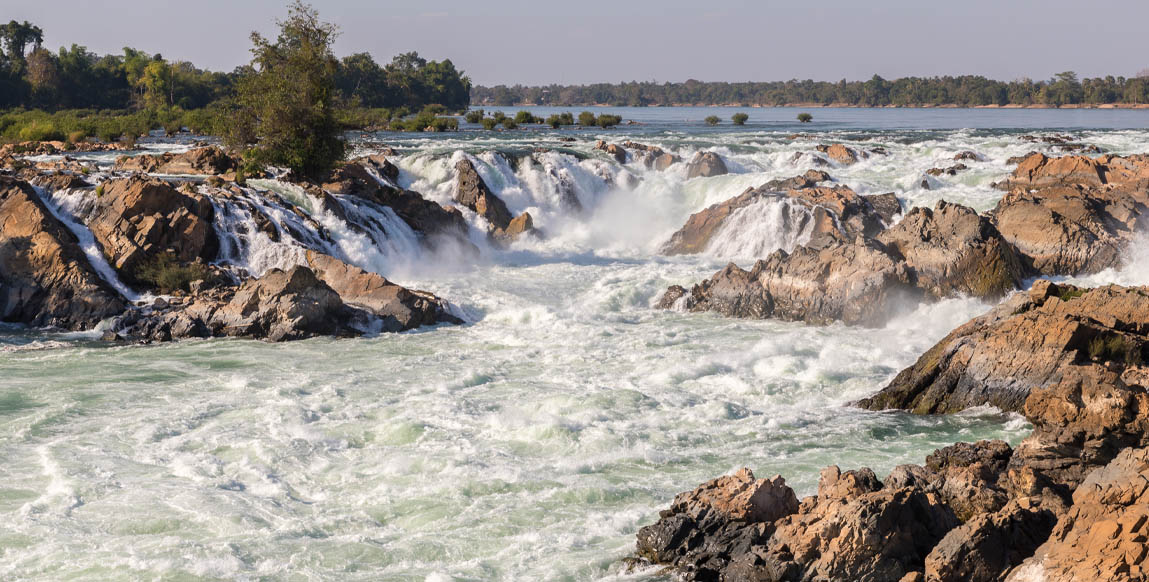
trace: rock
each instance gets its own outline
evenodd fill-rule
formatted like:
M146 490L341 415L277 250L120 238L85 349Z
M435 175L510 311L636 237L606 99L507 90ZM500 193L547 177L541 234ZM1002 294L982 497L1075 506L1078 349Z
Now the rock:
M721 231L727 219L739 210L768 199L778 199L784 196L805 206L809 212L803 223L787 225L795 232L803 232L811 223L813 234L835 233L850 236L860 235L872 236L883 228L887 218L872 203L876 203L888 209L890 202L886 195L862 197L846 186L818 186L830 178L828 174L812 170L803 175L783 180L773 180L755 189L748 189L740 195L693 214L682 228L673 235L661 248L661 253L671 255L697 253L705 251L714 236Z
M878 234L877 239L901 256L916 274L917 286L937 299L960 294L996 300L1019 286L1027 274L1012 247L1001 235L989 220L964 206L938 201L934 209L919 207L912 210L896 226Z
M384 319L384 331L404 331L423 326L444 323L459 324L463 321L452 315L446 302L427 292L408 289L393 283L378 274L365 271L328 255L308 250L306 256L308 266L314 271L315 275L337 293L344 303L365 309Z
M859 238L854 241L828 240L817 246L802 246L789 253L778 251L765 260L759 260L749 272L732 264L692 289L685 303L688 311L715 311L726 316L758 319L771 318L821 324L839 321L854 325L879 326L900 311L916 304L922 295L912 283L912 274L903 262L890 255L879 242Z
M652 168L659 171L663 171L681 160L678 156L665 152L662 148L655 146L651 146L630 141L626 141L621 145L634 157L642 161L647 168Z
M687 178L692 179L698 177L711 177L724 175L728 173L728 169L720 156L713 152L698 152L688 164L687 173Z
M602 140L598 140L595 144L595 149L606 152L607 154L611 156L620 164L625 164L627 161L627 151L621 146L614 144L608 144Z
M895 193L884 193L886 194L865 195L866 200L882 220L886 227L893 225L897 218L903 214L903 210L900 202Z
M1014 452L1006 442L998 440L973 443L959 443L936 451L926 459L926 469L937 476L931 483L959 519L964 522L977 515L995 512L1005 506L1009 498L1005 483L998 483L1005 473Z
M93 269L73 233L56 218L28 184L0 176L0 320L38 327L56 327L71 330L91 329L102 320L121 313L127 306L122 297Z
M1080 365L1094 360L1115 369L1118 376L1132 361L1149 353L1149 288L1104 287L1088 290L1038 281L1028 293L1015 294L987 313L957 328L922 356L913 366L904 370L878 394L859 403L863 408L876 409L900 408L921 414L957 412L969 407L989 404L1006 411L1021 412L1033 388L1057 384L1073 369L1098 382L1097 367Z
M969 150L965 150L955 155L953 159L955 161L982 161L982 156L975 152Z
M755 522L774 521L798 511L798 500L792 489L787 486L781 476L775 476L769 479L755 479L752 470L743 468L731 476L724 476L703 484L691 492L683 493L675 497L670 509L671 514L685 514L695 518L712 511L731 521Z
M1037 547L1046 541L1057 520L1056 514L1035 500L1028 498L1011 502L996 513L981 513L948 533L931 551L925 560L925 581L930 582L997 582L1007 572L1033 554Z
M150 283L141 278L143 269L169 254L182 264L199 260L210 262L215 259L220 244L212 224L214 208L207 198L197 193L178 190L163 181L137 176L104 182L102 195L93 194L94 202L84 219L87 225L101 246L110 263L129 285L146 285Z
M464 158L455 165L458 177L455 200L466 207L474 211L488 221L494 230L505 230L510 224L513 217L502 200L492 193L474 167L470 160Z
M1146 578L1146 558L1149 551L1146 540L1149 531L1149 448L1125 449L1103 468L1093 471L1074 492L1072 508L1058 521L1047 541L1037 549L1034 555L1010 573L1007 579L1011 582L1024 582L1030 580L1081 580L1136 581Z
M653 168L659 171L664 171L668 169L673 165L680 162L680 157L668 153L664 153L654 158L652 165Z
M932 176L937 176L946 175L953 176L960 172L970 169L964 164L958 163L958 164L944 168L930 168L926 173Z
M679 285L671 285L657 303L655 308L666 310L674 308L678 301L680 299L688 294L688 290Z
M1075 185L1050 186L1031 191L1023 187L1007 193L990 214L995 225L1005 238L1027 257L1030 268L1043 275L1073 275L1093 273L1120 265L1123 252L1138 231L1145 228L1149 222L1149 190L1134 183L1085 188Z
M89 183L82 178L78 176L61 172L55 172L51 174L38 176L32 179L32 184L51 192L67 189L79 189L91 187Z
M857 163L859 159L858 152L841 144L834 144L832 145L820 145L816 146L816 150L826 154L832 160L842 165L848 166Z
M1036 152L1030 154L1020 161L1009 179L996 185L1002 189L1009 190L1017 188L1033 189L1053 186L1076 185L1088 187L1098 187L1109 184L1129 184L1149 179L1149 155L1113 156L1104 156L1095 159L1083 156L1073 155L1052 158Z
M521 238L525 235L538 235L539 231L533 226L533 220L529 212L524 212L510 222L507 228L495 233L495 238L506 244L513 242Z
M238 161L218 147L210 146L191 150L181 153L167 153L155 155L123 156L115 160L113 171L187 175L220 175L234 172L238 167Z

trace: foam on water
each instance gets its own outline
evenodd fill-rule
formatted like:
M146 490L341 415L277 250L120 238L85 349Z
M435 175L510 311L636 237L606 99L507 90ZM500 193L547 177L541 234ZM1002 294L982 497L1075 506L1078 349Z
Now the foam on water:
M467 269L427 251L390 210L339 195L324 201L282 182L258 181L230 196L212 194L224 260L254 273L301 262L304 247L315 248L451 299L473 324L356 340L319 339L282 345L221 339L152 346L103 347L79 338L0 328L0 579L40 580L230 579L235 580L655 580L657 571L624 572L620 560L633 552L634 534L685 488L746 465L760 475L783 474L800 495L814 493L820 468L872 466L879 475L954 442L998 437L1016 443L1031 430L1022 418L985 408L943 418L867 412L848 405L874 392L952 329L990 306L961 297L920 307L878 330L742 320L651 309L666 286L701 281L731 259L750 261L777 248L792 248L807 236L799 209L777 200L743 209L706 255L666 258L655 251L692 213L770 180L802 173L808 163L790 164L793 153L836 142L889 151L829 173L862 193L896 192L909 207L943 198L989 209L1001 194L988 186L1009 172L1002 160L1034 147L1009 135L980 131L835 133L792 139L780 131L725 133L666 132L635 138L689 159L697 150L719 151L734 174L687 181L684 164L660 173L633 161L623 168L592 148L593 138L565 144L552 135L394 136L400 184L447 205L454 194L454 164L465 155L514 212L530 211L548 235L498 251L484 242L482 219L465 211L483 256ZM969 148L986 157L966 173L939 178L933 191L919 188L923 173ZM1146 132L1097 132L1084 137L1110 151L1128 153L1144 142ZM1142 282L1146 254L1138 249L1123 268L1088 280ZM256 211L271 218L278 242L256 223ZM600 136L615 143L627 138L621 131Z

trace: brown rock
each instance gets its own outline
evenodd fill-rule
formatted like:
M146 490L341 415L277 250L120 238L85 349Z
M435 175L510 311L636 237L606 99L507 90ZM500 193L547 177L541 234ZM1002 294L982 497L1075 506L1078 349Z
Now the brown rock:
M116 160L113 167L114 171L135 172L185 175L219 175L233 172L238 166L238 161L218 147L209 146L193 149L179 154L169 152L157 155L123 156Z
M506 230L510 224L512 216L503 201L492 193L474 167L468 159L462 159L456 165L458 179L455 200L466 207L474 211L487 220L494 230Z
M929 582L997 582L1007 572L1033 554L1036 548L1046 541L1057 520L1056 512L1042 506L1038 500L1028 498L1011 502L997 512L977 515L962 525L950 531L932 550L925 560L925 580Z
M126 307L124 300L93 269L73 233L55 217L30 186L10 178L0 177L0 320L38 327L52 326L70 330L90 329L104 319L121 313Z
M817 151L824 153L832 160L842 165L848 166L857 163L859 159L858 153L854 150L841 144L834 144L832 145L820 145L816 146Z
M627 150L621 146L614 144L608 144L602 140L598 140L595 144L595 149L606 152L607 154L611 156L620 164L625 164L627 161Z
M698 177L711 177L724 175L728 173L728 169L720 156L713 152L698 152L688 164L687 173L687 178L692 179Z

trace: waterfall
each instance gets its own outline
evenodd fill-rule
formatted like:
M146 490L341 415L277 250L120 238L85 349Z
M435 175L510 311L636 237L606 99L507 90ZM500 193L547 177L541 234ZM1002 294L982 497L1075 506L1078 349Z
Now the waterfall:
M796 247L809 241L813 233L814 225L813 215L809 208L802 204L781 196L766 196L750 205L734 211L723 223L720 229L713 237L707 249L707 254L724 258L763 258L780 249L790 252Z

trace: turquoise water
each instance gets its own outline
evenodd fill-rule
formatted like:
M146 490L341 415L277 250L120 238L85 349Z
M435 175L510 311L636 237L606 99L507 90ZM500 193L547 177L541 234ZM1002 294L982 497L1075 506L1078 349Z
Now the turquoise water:
M951 329L990 307L961 297L918 309L877 330L735 320L651 309L667 285L694 283L727 263L753 261L735 245L694 257L659 258L656 247L694 211L760 183L805 170L788 162L794 153L841 138L860 147L883 145L891 154L828 172L864 193L896 191L909 207L945 198L989 209L1000 195L988 186L1009 172L1003 159L1035 148L1012 132L992 130L917 131L874 127L852 136L850 124L926 124L919 115L961 116L950 110L813 111L819 121L841 114L843 127L802 129L834 132L796 141L765 127L705 129L659 117L659 125L583 133L576 144L560 143L556 132L377 135L359 145L366 152L379 140L400 148L401 182L445 203L451 198L453 161L467 155L514 212L530 210L549 238L500 251L485 247L478 261L398 250L380 257L345 244L348 259L372 265L399 282L431 290L453 302L469 324L356 340L319 339L280 345L238 340L195 341L153 346L105 346L88 336L0 327L0 580L654 580L658 573L622 571L638 528L652 521L677 492L745 465L764 477L780 472L801 496L813 493L822 466L871 467L880 475L960 439L1004 438L1015 444L1029 432L1022 419L985 408L942 419L860 411L848 404L875 391ZM658 144L686 157L703 148L720 152L733 170L727 177L687 180L681 168L664 173L616 164L590 149L596 137ZM1141 151L1149 133L1135 129L1076 131L1076 136L1114 152ZM968 148L987 156L968 172L920 189L921 173ZM1069 125L1111 113L1142 118L1143 112L969 111L969 115L1016 115ZM555 192L564 179L573 184L587 212L575 216L557 206ZM1129 267L1089 279L1146 283L1145 251ZM765 214L752 228L791 245ZM642 179L633 189L606 185L624 171ZM524 158L506 155L538 144L556 149ZM268 246L261 258L293 256ZM653 110L650 115L694 115L689 111Z

